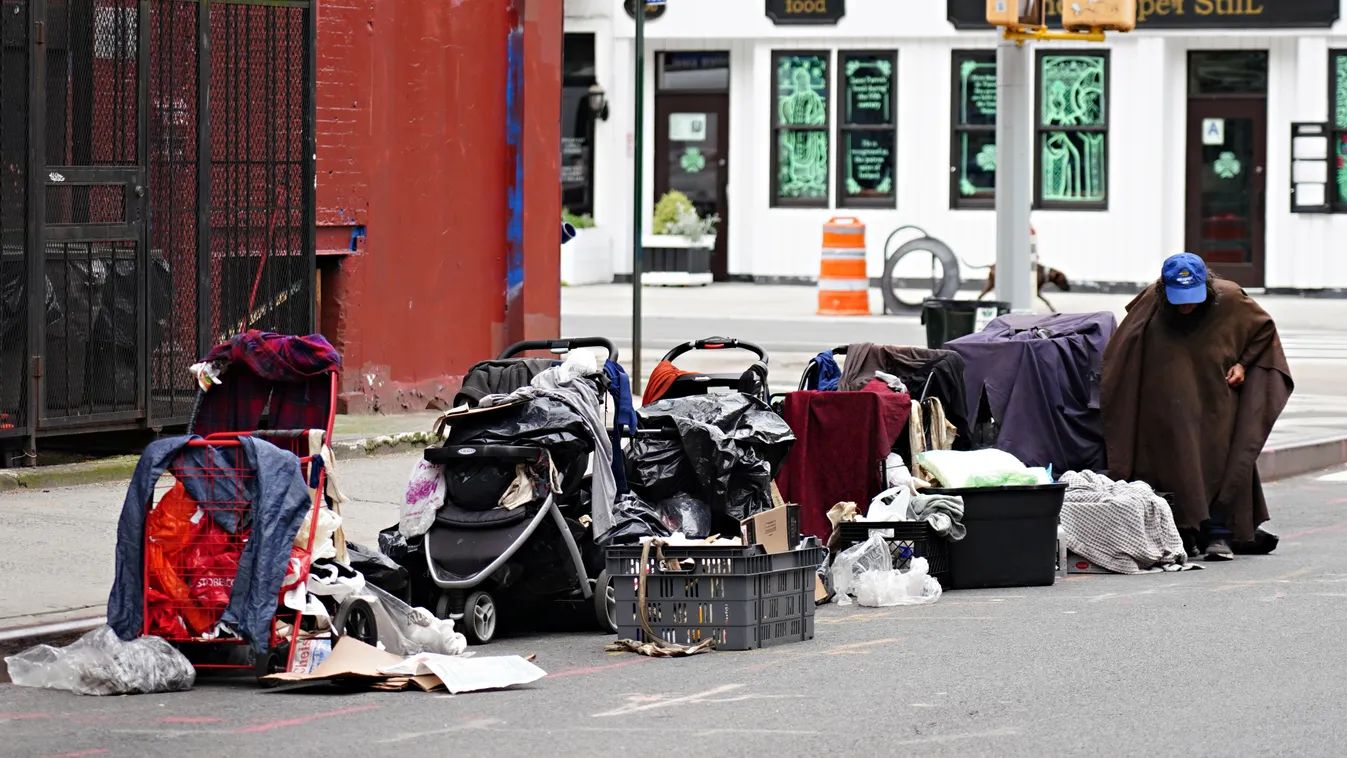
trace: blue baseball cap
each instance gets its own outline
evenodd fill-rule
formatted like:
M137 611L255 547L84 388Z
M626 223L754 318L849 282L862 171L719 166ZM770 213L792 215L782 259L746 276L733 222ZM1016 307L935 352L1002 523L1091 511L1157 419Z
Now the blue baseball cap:
M1162 270L1162 280L1165 286L1167 300L1173 305L1184 305L1199 304L1205 301L1207 294L1206 286L1208 275L1205 263L1199 256L1189 253L1181 253L1170 257L1164 262Z

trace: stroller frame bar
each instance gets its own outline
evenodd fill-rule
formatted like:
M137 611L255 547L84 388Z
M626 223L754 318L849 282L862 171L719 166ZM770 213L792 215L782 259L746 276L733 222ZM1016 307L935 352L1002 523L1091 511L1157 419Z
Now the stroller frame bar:
M601 348L607 351L609 359L615 363L619 362L619 351L612 341L602 337L578 337L576 338L563 338L548 340L536 340L522 341L511 345L501 352L496 360L506 360L527 352L536 351L547 351L557 355L562 355L581 348Z
M443 579L435 567L430 542L434 530L425 534L425 552L429 574L433 582L441 588L460 590L471 589L481 584L518 552L542 523L546 516L550 514L557 526L576 570L584 599L588 599L593 595L580 551L550 492L543 505L524 531L494 560L486 567L470 577L459 579Z

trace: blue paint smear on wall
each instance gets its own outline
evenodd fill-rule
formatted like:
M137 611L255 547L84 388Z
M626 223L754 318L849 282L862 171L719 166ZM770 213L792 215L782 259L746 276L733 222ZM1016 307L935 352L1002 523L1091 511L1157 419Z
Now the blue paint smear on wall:
M521 26L516 26L509 32L507 52L508 59L506 102L507 106L506 123L506 144L513 150L514 174L507 191L508 214L507 231L507 275L506 284L507 308L522 286L524 275L523 244L523 175L522 130L523 30ZM517 14L517 9L512 8L512 15Z

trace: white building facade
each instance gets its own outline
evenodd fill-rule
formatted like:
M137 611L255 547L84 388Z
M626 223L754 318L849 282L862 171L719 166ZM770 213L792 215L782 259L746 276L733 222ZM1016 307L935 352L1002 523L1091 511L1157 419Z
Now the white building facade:
M883 273L885 240L896 228L913 223L947 244L970 266L994 262L996 33L984 25L984 0L673 0L646 25L643 224L648 228L654 203L669 188L685 192L703 212L723 217L713 268L718 279L804 282L818 277L822 226L833 216L855 216L867 225L868 273L875 279ZM1139 0L1139 27L1131 34L1110 34L1107 43L1034 43L1034 183L1024 202L1032 202L1040 259L1087 286L1127 288L1154 279L1165 256L1186 250L1202 254L1218 272L1248 287L1279 291L1347 290L1347 23L1341 19L1347 0ZM622 0L566 0L567 98L563 104L563 197L573 213L591 213L596 226L589 254L605 258L600 276L630 274L634 137L634 24ZM607 120L572 112L589 108L579 93L598 82L608 100Z

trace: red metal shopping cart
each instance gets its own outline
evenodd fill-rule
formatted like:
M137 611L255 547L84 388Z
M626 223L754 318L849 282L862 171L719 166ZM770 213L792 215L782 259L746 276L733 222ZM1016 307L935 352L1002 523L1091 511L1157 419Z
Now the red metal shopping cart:
M324 507L340 512L340 503L328 493L329 442L334 424L340 358L325 339L247 332L216 348L203 362L193 367L201 386L187 433L198 435L173 459L147 507L144 553L145 592L143 633L161 636L181 649L198 669L254 669L259 676L306 667L308 658L346 632L371 643L376 633L372 610L366 601L352 597L339 604L324 596L322 612L316 612L306 591ZM243 454L244 436L283 448L299 457L299 469L312 495L312 504L294 541L265 656L250 655L244 639L219 623L230 598L241 555L250 538L253 503L247 498L256 476ZM338 562L345 562L345 541L339 527L331 538Z

